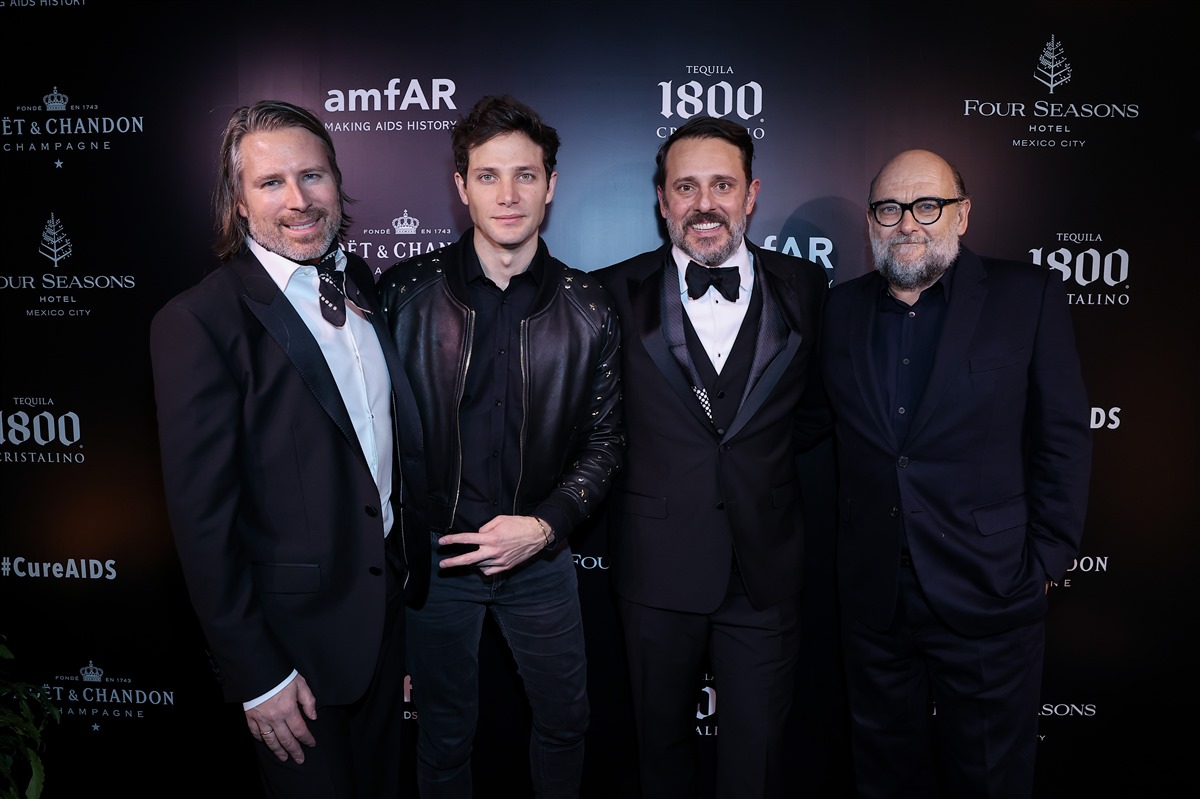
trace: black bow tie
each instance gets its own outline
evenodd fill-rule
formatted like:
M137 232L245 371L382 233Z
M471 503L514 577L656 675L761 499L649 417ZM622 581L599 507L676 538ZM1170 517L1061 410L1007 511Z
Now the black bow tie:
M685 275L689 298L697 299L703 296L710 286L715 286L722 296L730 302L736 302L739 296L740 277L738 267L705 267L693 261L688 264Z

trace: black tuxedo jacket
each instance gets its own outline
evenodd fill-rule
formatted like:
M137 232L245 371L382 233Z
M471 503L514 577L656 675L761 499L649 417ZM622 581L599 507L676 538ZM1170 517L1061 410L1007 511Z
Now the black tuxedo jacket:
M735 554L751 602L762 609L794 595L802 588L803 526L795 453L827 432L828 422L816 367L815 346L827 284L823 268L809 261L761 249L747 242L756 269L755 291L763 291L763 304L750 380L732 424L720 433L709 420L693 390L687 345L671 347L664 329L683 320L670 318L664 296L664 267L673 265L669 244L594 273L611 294L622 324L623 405L627 439L626 464L616 479L608 512L615 590L629 601L664 609L703 613L713 612L725 598ZM665 288L677 292L677 282Z
M903 522L917 578L931 605L950 626L966 635L986 635L1036 620L1046 612L1045 581L1061 579L1077 554L1086 512L1091 450L1089 410L1064 288L1054 270L978 257L964 247L957 261L944 326L928 381L903 442L895 439L871 348L883 280L875 271L832 289L825 313L821 362L834 416L840 477L838 569L842 608L864 623L880 630L891 621L896 602Z
M379 495L340 393L320 349L297 312L252 253L245 252L166 304L151 323L151 348L167 509L191 599L221 673L227 699L241 703L268 691L297 668L322 704L346 704L362 695L372 675L384 625L386 554ZM394 522L391 534L410 547L428 539L417 503L424 500L424 462L421 431L412 393L387 333L368 266L351 253L346 274L366 300L392 378L397 474L393 484ZM414 569L424 569L428 554L409 557Z

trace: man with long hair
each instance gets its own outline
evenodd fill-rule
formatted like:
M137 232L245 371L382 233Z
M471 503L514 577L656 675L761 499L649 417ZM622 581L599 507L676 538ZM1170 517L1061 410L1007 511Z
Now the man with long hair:
M427 559L419 550L425 539L422 434L410 387L386 331L369 267L340 246L347 201L332 142L318 119L306 109L279 100L236 109L224 131L215 204L219 268L166 304L152 322L151 347L167 508L192 603L218 667L226 698L241 705L269 796L394 798L399 791L403 693L403 601L406 584L419 594Z

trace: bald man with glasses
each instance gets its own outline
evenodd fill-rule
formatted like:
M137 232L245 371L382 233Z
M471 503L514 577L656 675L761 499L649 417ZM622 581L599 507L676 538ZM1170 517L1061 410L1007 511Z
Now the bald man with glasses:
M1091 451L1089 411L1064 285L1054 269L978 256L960 243L972 205L959 171L936 153L911 149L889 160L871 183L866 219L876 270L832 288L823 320L821 367L836 422L839 481L838 576L857 793L862 799L889 797L1019 798L1032 796L1047 606L1051 583L1062 579L1079 550L1087 506Z

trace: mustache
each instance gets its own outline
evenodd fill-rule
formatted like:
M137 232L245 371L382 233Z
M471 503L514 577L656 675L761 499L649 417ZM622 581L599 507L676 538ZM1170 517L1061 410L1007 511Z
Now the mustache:
M287 225L295 225L321 221L328 217L329 213L326 209L318 208L314 208L304 213L280 218L281 223Z
M893 238L888 241L888 245L913 244L923 244L928 245L932 242L932 238L928 235L916 234L905 236L898 236Z
M695 212L684 221L685 226L690 226L699 223L716 223L728 227L728 222L724 216L715 212Z

